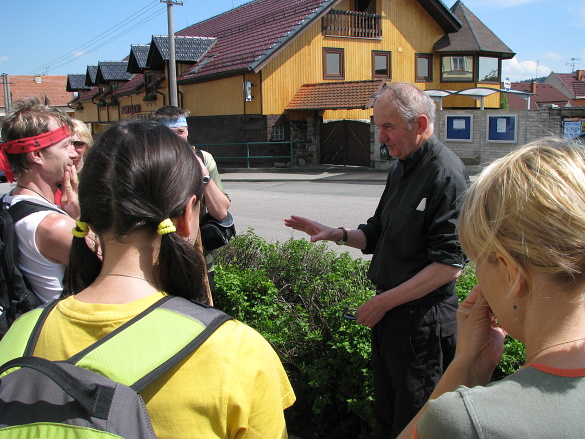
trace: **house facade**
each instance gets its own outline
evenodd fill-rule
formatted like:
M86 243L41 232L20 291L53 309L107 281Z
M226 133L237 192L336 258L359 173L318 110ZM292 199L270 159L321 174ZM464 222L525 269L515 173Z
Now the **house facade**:
M425 90L461 90L478 87L499 89L502 60L512 58L515 54L498 38L459 0L450 8L438 0L255 0L177 32L175 38L179 106L189 110L190 142L211 148L216 158L242 155L237 144L262 142L262 155L277 155L280 141L293 141L297 157L308 163L372 164L372 138L370 123L374 94L387 82L410 82ZM85 85L92 89L81 92L75 117L93 124L96 132L116 120L147 116L168 102L168 38L153 36L150 45L133 45L125 62L127 76L110 72L113 62L88 67ZM479 101L464 95L449 95L442 100L443 108L479 108ZM500 108L497 92L481 101L486 108Z

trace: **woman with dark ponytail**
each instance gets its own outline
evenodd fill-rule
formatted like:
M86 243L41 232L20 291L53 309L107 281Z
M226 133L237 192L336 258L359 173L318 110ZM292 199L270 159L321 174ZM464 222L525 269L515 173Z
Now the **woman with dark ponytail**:
M68 271L67 296L49 313L33 355L54 360L67 359L108 334L167 295L179 296L193 301L207 303L203 282L206 271L203 255L192 247L199 230L199 205L203 190L202 177L197 159L188 144L169 129L154 122L127 121L115 124L102 134L87 155L79 186L80 219L76 223ZM287 437L283 409L294 403L294 394L277 355L260 334L238 321L230 320L221 325L200 348L141 391L157 437L178 438L261 438ZM97 234L100 241L100 249L89 248L84 237L90 229Z

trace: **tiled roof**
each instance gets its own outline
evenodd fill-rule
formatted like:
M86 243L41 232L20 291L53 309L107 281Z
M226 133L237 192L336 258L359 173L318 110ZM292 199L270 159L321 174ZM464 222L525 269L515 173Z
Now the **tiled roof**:
M80 95L79 102L88 102L90 101L99 94L99 87L95 86L92 89L85 93L81 94Z
M7 77L9 82L11 98L13 103L18 100L29 97L37 97L43 100L45 95L48 97L49 101L52 106L66 106L68 102L72 100L74 96L72 92L66 92L67 75L8 75ZM0 85L0 106L5 107L4 94L4 87Z
M82 74L68 74L67 77L67 82L66 91L70 92L90 90L91 87L85 85L85 81L86 75Z
M175 58L177 62L199 62L203 56L205 56L213 46L217 40L216 38L183 36L175 36ZM147 64L148 68L159 70L164 69L164 62L169 60L169 43L168 36L153 36L147 60Z
M98 64L98 69L96 78L96 82L99 84L107 83L111 81L127 81L131 78L132 74L127 72L128 61L100 61Z
M150 45L131 45L131 51L128 60L128 73L141 73L146 66Z
M195 66L179 78L187 81L211 75L244 70L256 70L271 55L290 40L301 29L308 24L313 22L340 0L297 0L293 1L273 0L256 0L181 30L177 35L182 36L212 37L218 40L209 53L209 58L204 58L204 66Z
M555 73L556 75L563 83L573 94L575 99L585 99L585 81L578 81L575 73L564 74L560 73Z
M575 105L565 95L550 84L544 83L535 83L535 84L523 82L521 83L511 83L511 90L534 93L534 95L530 96L530 109L533 110L541 108L548 105L556 105L560 107L573 106ZM526 101L525 99L513 94L505 94L509 105L509 109L520 110L526 109Z
M506 45L486 26L459 0L450 9L462 24L462 28L458 32L445 34L435 45L434 50L438 52L478 52L481 54L501 54L504 59L512 59L516 54Z
M137 94L138 90L144 85L144 74L133 74L131 79L126 83L116 90L112 95L115 97L131 96L132 95Z
M373 107L374 95L381 90L386 81L374 80L368 80L366 81L351 81L304 84L297 92L293 99L286 108L286 110L324 110L347 109L367 109Z
M90 86L94 86L98 83L96 83L97 76L98 66L92 65L88 65L87 68L86 74L85 85Z

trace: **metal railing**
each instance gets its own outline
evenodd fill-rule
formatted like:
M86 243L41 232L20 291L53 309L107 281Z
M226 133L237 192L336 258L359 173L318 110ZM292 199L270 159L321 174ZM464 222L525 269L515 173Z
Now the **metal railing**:
M381 16L380 14L352 11L332 10L322 18L322 30L324 35L333 36L343 36L361 38L382 38Z
M235 143L207 144L196 144L197 148L211 153L216 161L232 161L236 160L245 161L247 168L251 168L251 161L275 159L289 159L292 167L295 156L294 145L307 142L279 141L273 142L257 142ZM281 147L286 153L274 155L266 154L267 150L274 149L272 147Z

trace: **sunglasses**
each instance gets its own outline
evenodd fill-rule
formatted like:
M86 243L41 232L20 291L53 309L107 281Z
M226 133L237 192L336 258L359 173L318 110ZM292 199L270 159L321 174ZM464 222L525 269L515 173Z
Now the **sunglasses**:
M357 318L355 315L355 311L356 313L357 309L353 309L345 308L342 312L343 319L344 318L348 320L356 320Z

